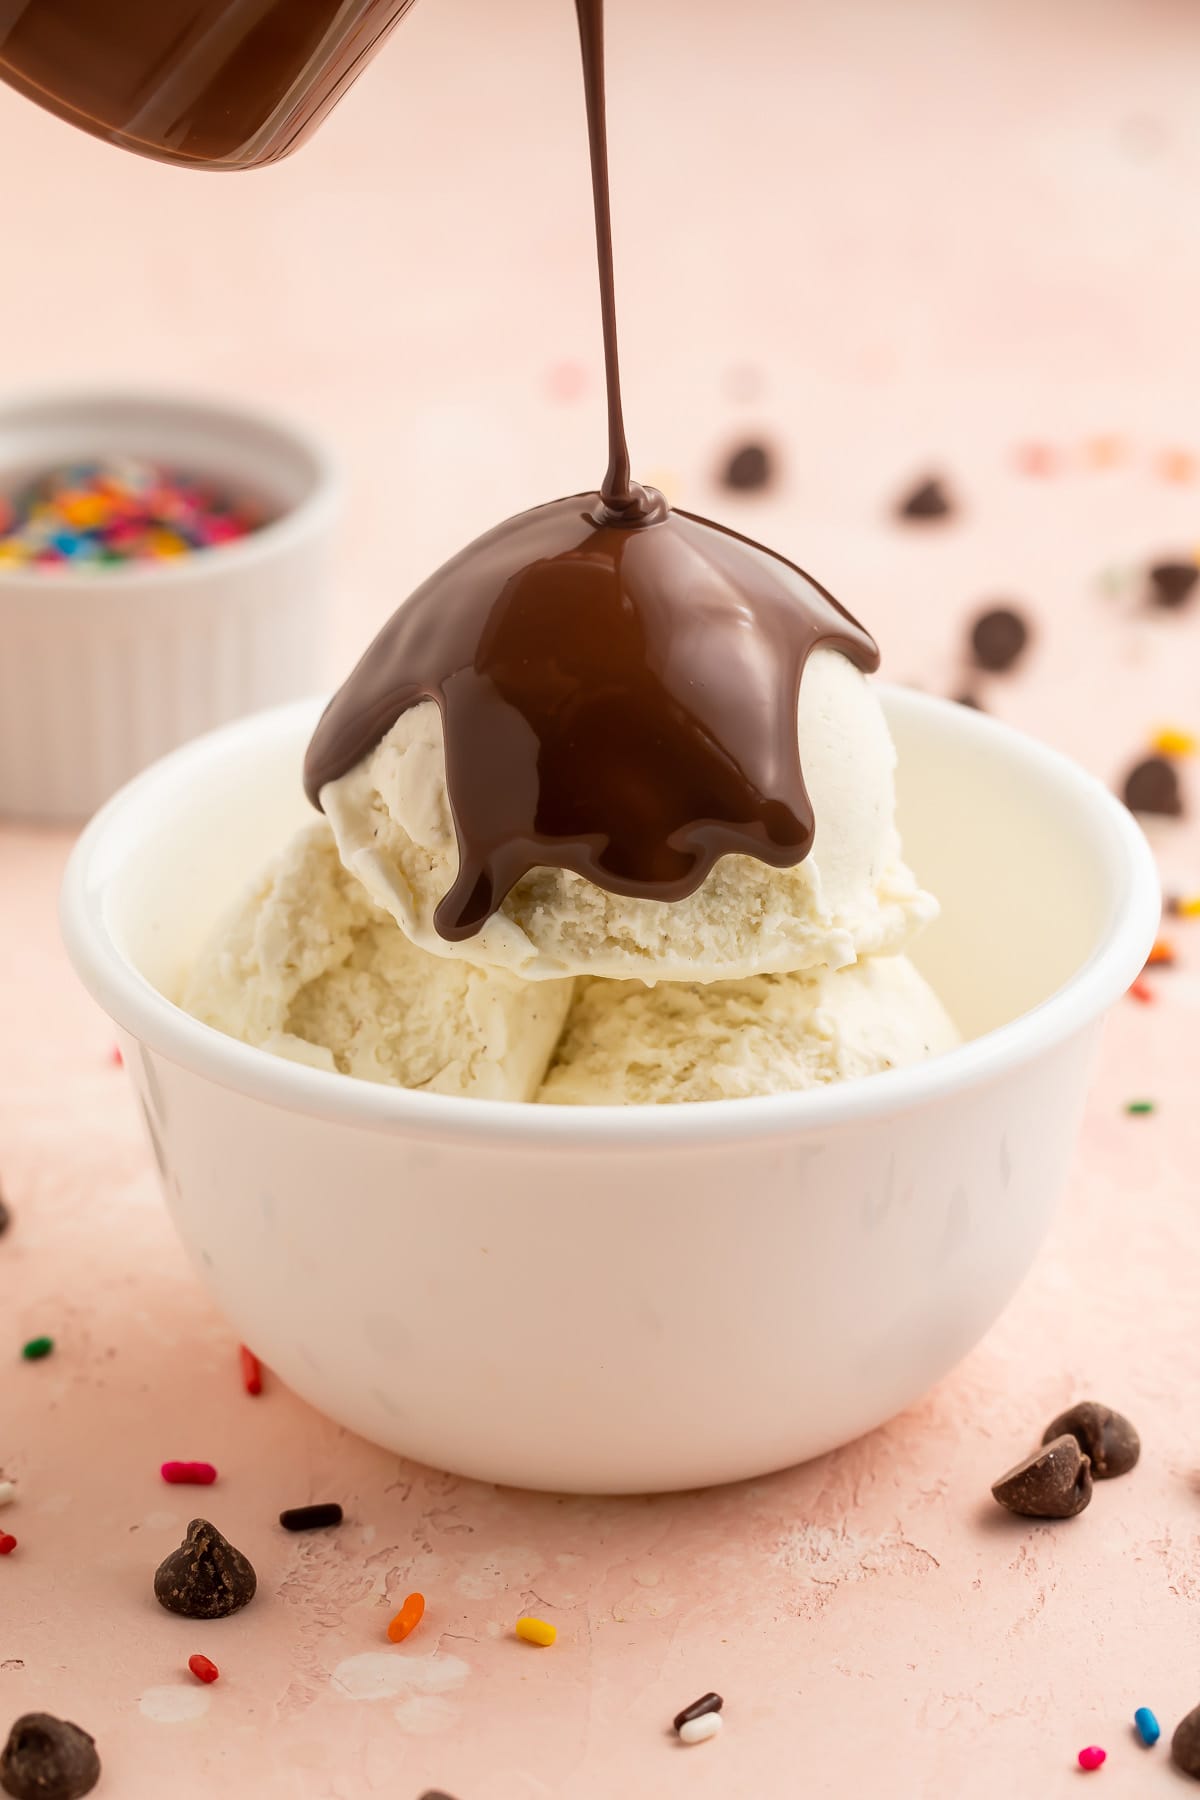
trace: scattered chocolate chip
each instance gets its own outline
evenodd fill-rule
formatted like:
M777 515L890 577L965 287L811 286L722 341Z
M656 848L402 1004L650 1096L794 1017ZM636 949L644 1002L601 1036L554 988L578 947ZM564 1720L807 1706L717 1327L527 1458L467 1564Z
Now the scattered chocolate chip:
M91 1791L99 1780L101 1767L93 1738L76 1725L45 1713L29 1713L15 1720L0 1758L0 1785L13 1800L75 1800Z
M1141 1447L1139 1435L1131 1422L1122 1415L1095 1402L1081 1402L1056 1417L1046 1429L1042 1442L1047 1444L1065 1434L1072 1435L1089 1459L1093 1478L1099 1480L1117 1477L1130 1471L1138 1462Z
M972 657L977 666L989 672L1006 672L1013 667L1026 647L1029 637L1029 628L1020 614L1010 608L993 608L978 616L971 627L970 638Z
M1149 590L1148 597L1151 604L1166 609L1176 609L1189 600L1200 576L1200 569L1193 563L1165 561L1151 566L1148 571Z
M763 489L771 483L774 473L772 456L768 449L760 443L748 442L736 450L726 462L721 477L723 484L730 489L741 491L753 491Z
M985 710L978 698L969 692L963 692L953 696L956 703L974 710Z
M1194 1779L1200 1780L1200 1706L1196 1706L1178 1725L1173 1735L1171 1749L1172 1760L1181 1771Z
M1184 812L1177 770L1172 762L1162 756L1151 756L1135 764L1124 780L1123 795L1125 803L1132 812L1171 817L1178 817Z
M899 517L912 520L931 520L950 516L954 510L953 504L942 482L937 478L928 478L921 482L898 503L896 510Z
M1011 1512L1038 1518L1065 1518L1077 1515L1089 1504L1092 1494L1090 1463L1074 1435L1064 1434L1034 1453L1005 1474L992 1488L993 1497Z
M683 1725L708 1714L721 1711L723 1707L723 1697L715 1692L708 1692L676 1714L673 1720L673 1728L677 1733Z
M209 1521L196 1518L189 1524L183 1545L164 1560L154 1576L154 1592L162 1607L193 1620L227 1617L249 1603L256 1591L257 1577L251 1564Z

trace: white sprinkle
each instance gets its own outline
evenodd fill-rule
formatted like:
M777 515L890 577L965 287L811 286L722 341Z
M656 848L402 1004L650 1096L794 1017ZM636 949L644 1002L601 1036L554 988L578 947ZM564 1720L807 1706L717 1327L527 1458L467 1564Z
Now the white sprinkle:
M711 1712L685 1722L679 1729L678 1736L683 1743L690 1744L700 1743L718 1734L723 1726L722 1715L718 1712Z
M11 1480L0 1480L0 1506L6 1505L12 1502L16 1496L16 1486Z

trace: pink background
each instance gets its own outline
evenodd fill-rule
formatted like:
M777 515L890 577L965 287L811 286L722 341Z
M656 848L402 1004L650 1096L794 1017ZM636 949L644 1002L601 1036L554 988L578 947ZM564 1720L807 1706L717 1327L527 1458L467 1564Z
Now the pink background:
M11 1358L0 1392L0 1465L21 1491L0 1522L21 1544L0 1566L0 1724L34 1706L73 1716L97 1735L112 1795L334 1800L443 1788L461 1800L907 1796L1074 1794L1080 1745L1107 1745L1104 1793L1144 1799L1173 1776L1129 1735L1134 1707L1151 1704L1168 1730L1199 1699L1200 1485L1196 1056L1200 923L1170 922L1179 963L1113 1019L1073 1185L1051 1245L1005 1320L929 1401L867 1440L807 1468L718 1494L594 1504L497 1492L404 1464L328 1426L273 1383L257 1402L240 1393L234 1348L175 1245L107 1028L67 970L53 916L66 836L0 828L0 1177L17 1221L0 1247L0 1310ZM959 692L963 623L981 603L1013 597L1037 623L1024 669L978 684L984 703L1117 780L1161 723L1197 729L1200 613L1148 614L1137 576L1147 561L1200 549L1200 479L1166 479L1164 455L1200 456L1199 14L1188 0L1009 0L657 6L610 0L615 199L631 444L642 475L801 560L877 630L891 677ZM342 448L351 482L330 679L414 581L474 531L521 506L593 483L603 467L596 311L579 87L569 0L424 0L350 99L294 162L244 180L176 174L93 145L0 89L0 314L8 382L151 380L273 401L307 415ZM1142 1465L1065 1526L1020 1523L992 1508L986 1489L1063 1405L1088 1394L1128 1410L1146 1439ZM194 1510L209 1512L259 1567L260 1598L232 1623L194 1628L154 1606L150 1576ZM902 529L888 515L897 489L941 468L963 502L951 524ZM766 497L722 495L714 471L745 435L771 442L783 473ZM667 1734L672 1712L710 1686L728 1701L723 1739L689 1752ZM1188 822L1153 830L1169 885L1200 891L1200 842ZM285 1538L275 1514L312 1497L344 1501L340 1533ZM211 1494L164 1488L156 1471L165 1457L211 1457L223 1474ZM430 1610L408 1646L388 1649L386 1619L414 1586ZM556 1621L559 1644L537 1652L510 1636L522 1609ZM223 1679L201 1689L184 1669L195 1648L216 1657ZM1054 453L1051 474L1022 474L1015 453L1032 440ZM25 1366L17 1347L42 1330L59 1340L52 1360ZM1112 465L1097 468L1096 438L1117 439ZM1146 1095L1156 1116L1127 1118L1124 1102Z

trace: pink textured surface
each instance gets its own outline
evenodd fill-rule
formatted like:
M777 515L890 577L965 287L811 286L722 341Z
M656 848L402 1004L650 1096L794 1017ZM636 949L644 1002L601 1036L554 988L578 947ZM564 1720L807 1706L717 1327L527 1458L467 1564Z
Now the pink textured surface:
M1200 1698L1194 1655L1200 1587L1195 1303L1200 1125L1194 1086L1200 923L1172 926L1180 965L1152 976L1157 1004L1124 1003L1112 1021L1076 1174L1052 1243L1005 1320L929 1401L871 1438L807 1468L723 1493L601 1504L492 1491L402 1463L328 1426L271 1381L258 1401L241 1393L235 1348L175 1245L107 1027L68 972L53 923L64 836L0 830L0 1175L16 1220L0 1247L0 1316L8 1343L0 1465L21 1490L0 1521L21 1543L0 1566L0 1724L29 1707L64 1712L97 1734L111 1795L339 1800L442 1788L464 1800L770 1796L1074 1794L1080 1745L1105 1745L1104 1793L1144 1799L1173 1778L1131 1735L1134 1707L1153 1705L1166 1730ZM1162 479L1164 450L1200 451L1194 216L1200 182L1194 79L1200 20L1186 0L1046 8L1032 0L671 7L612 0L615 180L631 435L641 472L805 562L879 632L891 676L957 691L962 623L980 602L1013 595L1037 617L1038 638L1020 675L981 684L986 704L1115 778L1162 721L1195 728L1200 613L1152 616L1096 580L1200 540L1200 484ZM599 475L601 406L578 88L567 0L512 3L502 37L475 0L425 0L348 103L295 163L244 181L179 175L117 157L0 92L5 189L3 316L11 377L169 379L298 405L344 447L354 492L332 677L405 589L476 527ZM1023 1524L993 1509L986 1489L1059 1408L1088 1394L1130 1411L1145 1437L1143 1464L1065 1526ZM195 1509L209 1512L259 1568L260 1598L231 1623L191 1627L155 1607L150 1575ZM783 483L757 502L720 496L712 472L730 442L761 431L781 448ZM886 515L893 492L941 466L964 501L954 524L901 530ZM710 1686L727 1696L719 1741L685 1751L668 1734L672 1713ZM273 1524L280 1507L327 1497L347 1506L340 1532L291 1538ZM1200 889L1200 845L1187 823L1154 832L1170 883ZM166 1457L212 1458L221 1480L194 1497L159 1480ZM385 1624L411 1588L429 1597L420 1631L393 1650ZM1057 473L1039 480L1016 472L1013 450L1032 438L1056 449ZM518 1645L510 1626L527 1609L559 1625L553 1650ZM1105 432L1123 440L1116 467L1091 469L1083 446ZM47 1330L59 1343L48 1362L20 1363L22 1339ZM196 1649L222 1667L212 1688L185 1671ZM1153 1118L1122 1113L1141 1094L1159 1102Z

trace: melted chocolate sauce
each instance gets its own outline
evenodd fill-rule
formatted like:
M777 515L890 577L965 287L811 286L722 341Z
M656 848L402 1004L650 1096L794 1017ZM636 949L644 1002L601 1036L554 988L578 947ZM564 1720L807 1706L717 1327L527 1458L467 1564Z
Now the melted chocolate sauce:
M452 942L473 936L523 876L538 865L571 870L614 893L671 902L696 891L721 855L742 852L777 868L797 865L813 846L814 822L798 758L797 705L804 664L819 644L840 650L866 672L879 664L874 640L819 585L783 557L711 522L668 508L662 496L631 481L620 397L604 111L602 0L577 0L587 102L608 392L609 465L601 491L552 502L504 522L456 555L408 599L376 639L320 720L306 758L305 783L311 801L375 747L409 706L432 699L440 708L446 748L447 789L458 841L460 872L434 916L439 935Z

